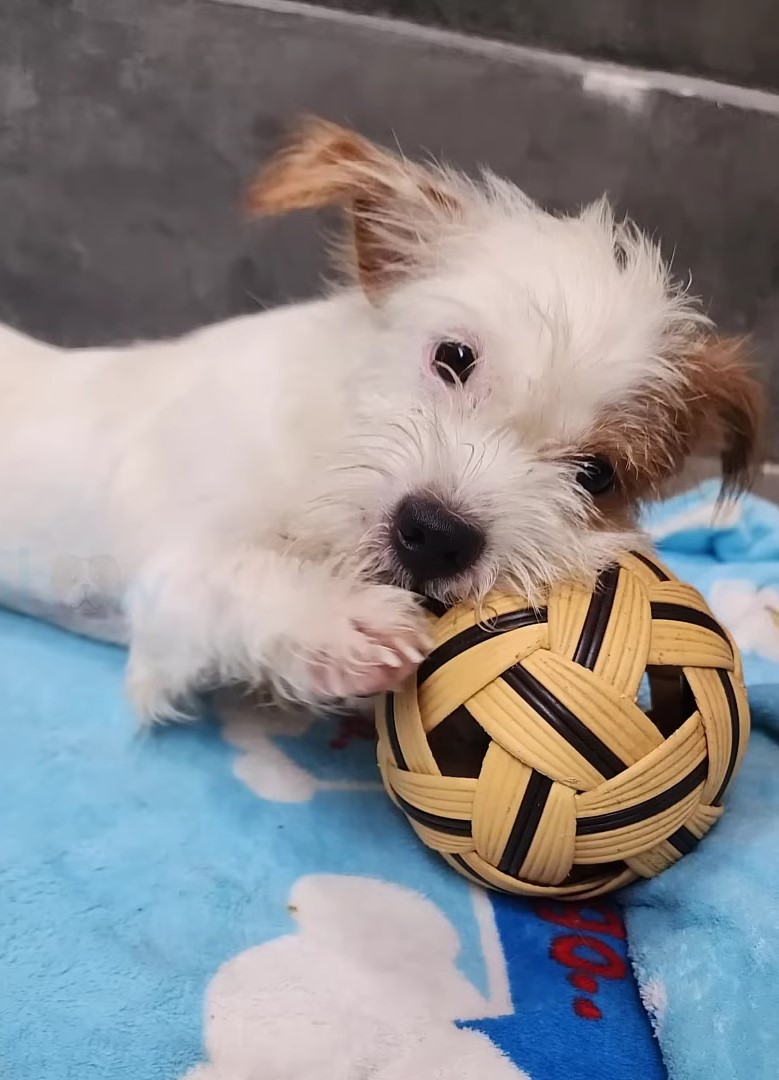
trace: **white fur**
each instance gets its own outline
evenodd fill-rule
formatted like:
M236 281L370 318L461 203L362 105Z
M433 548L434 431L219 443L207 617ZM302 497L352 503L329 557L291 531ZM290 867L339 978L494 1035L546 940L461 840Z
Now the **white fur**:
M173 342L65 352L5 329L0 336L0 601L87 634L129 643L131 694L145 717L174 716L198 690L223 682L271 683L279 692L308 701L381 690L419 661L426 645L424 622L388 547L388 519L401 496L422 490L481 522L488 536L485 552L475 569L434 589L444 599L482 596L498 580L531 593L566 575L590 576L633 538L590 526L588 497L576 485L572 458L602 411L681 378L671 358L702 320L674 287L654 245L614 221L603 203L565 220L546 215L511 186L488 176L480 188L452 176L467 197L465 218L431 238L425 267L373 304L357 290L207 327ZM479 366L464 388L439 380L429 363L437 341L465 340L479 351Z

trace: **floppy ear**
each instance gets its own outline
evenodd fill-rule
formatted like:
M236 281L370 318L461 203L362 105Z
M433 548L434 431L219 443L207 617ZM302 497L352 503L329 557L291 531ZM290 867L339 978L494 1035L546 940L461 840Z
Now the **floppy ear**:
M702 337L672 362L680 369L682 380L660 380L622 404L605 411L594 426L583 452L606 457L615 466L620 490L632 504L662 496L666 482L679 474L687 458L693 453L718 455L722 463L722 496L740 493L750 485L763 451L763 391L752 371L742 341Z
M293 210L338 205L346 208L351 216L355 266L360 283L371 298L415 271L424 262L426 245L433 242L438 228L460 216L460 204L454 185L445 173L410 163L349 130L315 117L303 121L287 144L268 164L247 192L247 209L254 215L275 215Z
M721 457L724 494L737 494L748 487L760 462L764 449L764 392L753 371L744 342L736 339L712 339L704 342L701 347L688 361L689 406L694 420L695 441L701 450L718 452Z

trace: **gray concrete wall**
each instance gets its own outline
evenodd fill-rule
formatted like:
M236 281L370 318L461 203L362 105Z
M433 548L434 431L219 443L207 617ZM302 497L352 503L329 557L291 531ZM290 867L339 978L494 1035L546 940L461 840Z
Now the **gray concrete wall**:
M779 89L779 4L774 0L320 0L329 6L373 14L389 14L445 27L593 57L676 72L698 74L740 84Z
M0 318L52 340L72 344L171 334L226 315L314 292L323 268L318 224L308 217L247 224L238 210L242 188L296 113L314 110L386 141L396 136L410 155L424 148L468 168L486 161L550 206L571 208L608 190L619 206L662 237L680 275L691 269L696 288L728 330L754 333L776 397L779 385L774 359L779 333L779 108L771 95L610 69L566 58L346 16L197 0L2 0L0 27Z

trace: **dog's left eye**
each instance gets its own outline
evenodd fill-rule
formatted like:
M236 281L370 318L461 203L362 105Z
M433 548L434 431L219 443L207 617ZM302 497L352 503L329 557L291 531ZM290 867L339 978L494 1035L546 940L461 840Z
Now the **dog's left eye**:
M579 460L579 470L576 476L577 483L586 491L593 496L602 495L613 489L616 483L616 476L614 467L606 458L599 456L589 456Z
M433 360L433 367L437 375L445 382L451 385L464 384L473 372L476 364L476 355L470 346L460 342L446 341L440 343L436 348Z

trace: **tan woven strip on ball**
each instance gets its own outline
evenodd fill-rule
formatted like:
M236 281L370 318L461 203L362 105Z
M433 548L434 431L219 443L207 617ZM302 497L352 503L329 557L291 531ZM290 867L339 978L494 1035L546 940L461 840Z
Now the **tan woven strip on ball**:
M730 646L734 662L732 673L734 677L743 688L744 679L743 672L743 661L739 650L732 635L723 626L723 631L726 636ZM746 729L749 730L749 722Z
M550 596L547 607L547 618L549 629L549 646L551 650L563 656L572 657L580 636L590 605L592 594L590 589L572 584L565 584Z
M681 832L686 830L694 842L700 841L723 813L722 808L698 804L691 812L681 829L674 833L666 840L647 851L626 860L629 866L643 877L653 877L678 861L685 852L685 848L678 846Z
M687 818L699 802L703 784L702 779L691 792L657 814L625 826L586 834L577 831L574 862L581 864L596 864L630 857L646 851L665 840L677 829L685 823Z
M646 662L647 666L658 666L671 665L679 667L718 668L732 670L734 666L733 656L729 641L715 630L680 619L660 618L657 613L662 601L652 601L653 618L650 643Z
M543 885L511 878L495 869L474 853L461 854L459 861L446 860L459 869L469 871L477 882L502 891L529 897L552 897L590 899L635 881L639 875L627 868L611 874L605 874L586 881L555 886Z
M722 815L724 811L722 806L712 806L701 802L695 809L685 823L686 828L694 835L697 840L702 839L710 829Z
M394 711L394 725L385 713L385 726L391 746L397 742L396 764L411 771L430 774L440 774L439 769L428 742L420 714L420 703L415 692L407 692L387 696L386 709Z
M448 611L437 620L431 620L431 629L433 640L433 650L465 631L469 630L475 625L483 625L487 630L496 618L516 612L524 607L516 596L496 596L492 594L484 602L481 608L475 609L469 606L457 607Z
M421 823L410 817L409 821L420 840L427 846L438 852L457 853L466 853L473 851L473 842L471 837L442 832Z
M707 759L707 741L700 714L696 712L667 739L654 748L644 759L613 778L592 790L576 796L576 817L583 821L589 817L607 812L615 807L632 807L662 794Z
M603 781L603 775L589 760L576 750L545 721L500 678L485 687L467 702L468 709L493 740L511 755L521 759L534 769L573 788L588 790Z
M549 692L571 712L626 765L630 765L649 753L662 742L662 735L639 707L626 699L593 672L572 663L550 652L539 651L526 659L520 666L547 688ZM628 721L630 725L630 737L625 737Z
M375 699L374 717L376 728L378 743L379 762L383 758L387 759L389 743L386 718L388 709L395 709L396 698L401 695L395 694L390 694L385 697L379 696Z
M737 766L746 744L746 733L748 729L748 715L739 713L739 704L729 682L730 673L713 670L685 669L685 675L701 711L701 717L710 756L710 769L701 800L706 803L714 802L729 777ZM742 695L741 709L747 708ZM735 715L730 714L734 706L736 710Z
M496 635L451 659L422 682L418 692L419 707L428 732L484 686L529 654L545 647L549 638L546 622Z
M476 851L489 862L497 863L501 858L533 770L507 752L498 743L494 742L488 748L482 765L473 804L473 837Z
M393 704L395 695L388 695L376 698L375 718L377 733L377 763L384 788L391 799L397 805L396 799L389 782L389 766L395 764L391 757L389 740L387 735L386 714L387 708Z
M657 582L648 592L648 598L652 604L673 604L692 611L697 611L711 619L711 614L709 608L700 592L689 584L676 580L664 582Z
M477 780L472 778L433 776L429 776L402 770L391 764L386 769L390 784L396 794L419 810L427 813L470 822L474 812L474 799L477 788Z
M635 696L643 676L650 637L651 615L647 589L634 575L618 572L606 586L610 608L595 662L590 666L619 692L631 697ZM595 613L592 607L601 606L605 593L595 593L580 586L566 585L551 596L548 605L549 639L551 651L560 656L578 660L576 654L584 635L587 622Z
M378 759L378 766L383 785L388 795L395 805L399 806L397 799L391 787L389 780L389 768L392 763L385 754L379 752Z
M570 872L575 852L576 830L574 798L574 790L557 783L552 783L540 821L535 831L526 856L518 872L519 878L549 885L557 885L564 881Z
M664 841L649 850L625 860L628 866L637 873L640 877L651 878L662 872L682 858L682 853L675 848L668 841Z
M620 559L620 565L632 573L650 589L665 580L675 580L670 570L654 554L640 553L634 553L623 555Z
M618 693L630 698L635 698L645 671L651 633L651 610L646 590L638 579L626 573L620 573L611 613L599 653L593 671L613 687Z

